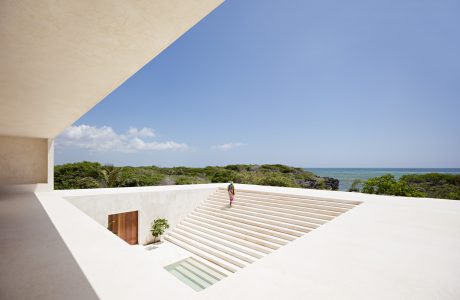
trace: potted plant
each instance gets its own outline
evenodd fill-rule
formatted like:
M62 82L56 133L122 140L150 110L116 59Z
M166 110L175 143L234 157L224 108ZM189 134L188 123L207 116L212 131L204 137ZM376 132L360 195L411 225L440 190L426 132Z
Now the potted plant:
M157 238L158 237L162 235L167 228L168 230L169 226L168 221L165 219L155 219L152 224L151 231L152 235L154 238L153 243L155 243Z

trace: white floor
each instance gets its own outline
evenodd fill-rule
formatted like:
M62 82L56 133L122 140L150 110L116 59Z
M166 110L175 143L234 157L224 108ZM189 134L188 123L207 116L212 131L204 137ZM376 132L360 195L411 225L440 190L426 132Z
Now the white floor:
M449 299L460 300L460 201L379 196L352 193L253 186L243 188L273 192L363 201L362 204L256 262L200 292L195 292L164 270L164 266L190 256L186 251L166 242L156 249L148 250L127 245L90 218L55 194L38 194L42 204L85 275L101 299L127 299L134 294L136 299L239 299L399 299Z
M153 262L157 265L166 266L174 263L180 260L184 259L193 255L187 251L167 241L161 241L163 242L144 246L133 246L139 248L139 250L143 251L148 254L149 260Z

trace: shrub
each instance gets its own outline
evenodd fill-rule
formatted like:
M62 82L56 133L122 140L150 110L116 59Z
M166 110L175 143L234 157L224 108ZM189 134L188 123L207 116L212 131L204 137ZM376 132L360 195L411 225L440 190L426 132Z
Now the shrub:
M414 174L402 176L400 180L405 182L409 185L418 190L425 193L429 197L435 198L450 199L460 200L460 174L448 174L430 173L428 174Z
M229 165L225 166L225 169L234 171L239 172L245 171L249 171L251 167L251 165L243 165L239 164L237 165Z
M231 181L235 181L234 180L236 176L236 172L234 171L224 169L220 169L212 176L211 181L213 183L222 183Z
M81 162L82 163L67 164L55 167L55 189L71 189L105 187L124 187L147 186L179 184L216 183L225 183L231 181L244 184L256 184L292 187L336 190L338 186L338 180L315 175L302 169L278 164L255 165L241 164L229 165L225 167L211 166L203 168L176 167L170 168L160 168L155 166L135 167L125 167L103 166L99 163Z
M401 196L414 197L423 197L426 195L407 184L405 181L397 181L392 174L387 174L382 176L369 179L365 182L361 191L361 192L370 194L389 195Z
M361 188L363 184L363 180L359 179L355 179L352 183L349 189L348 188L348 192L359 192L360 190L360 186Z
M288 173L300 173L305 172L303 169L297 168L292 167L279 164L266 164L261 166L261 170L263 171L274 172L279 172L287 174Z
M63 165L55 166L54 179L55 190L82 188L91 188L98 187L89 178L99 181L101 175L100 170L101 172L102 165L98 163L83 161L85 162L73 163L68 163Z
M120 168L115 167L112 165L104 165L100 171L100 185L103 187L109 188L118 187L120 184Z
M160 171L155 167L139 167L135 168L131 167L122 167L120 173L120 182L119 187L140 186L152 186L161 184L165 177L166 176L158 172Z
M208 182L204 179L199 177L187 176L177 176L177 177L175 180L175 184L178 185L197 184L203 183L207 183Z
M163 218L164 219L155 219L152 224L151 231L152 235L154 238L153 242L155 242L157 237L162 236L160 235L164 234L164 231L169 228L169 225L167 220Z
M83 177L85 178L78 179L76 183L78 189L88 189L99 188L100 186L99 182L93 178L91 177Z
M278 173L271 173L259 178L256 184L263 185L272 186L291 187L295 187L296 185L292 178L289 177Z

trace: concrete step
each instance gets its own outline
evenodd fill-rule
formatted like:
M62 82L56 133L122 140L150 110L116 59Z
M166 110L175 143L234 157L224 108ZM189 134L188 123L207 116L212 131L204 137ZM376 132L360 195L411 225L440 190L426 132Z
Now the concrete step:
M274 200L282 202L288 202L294 204L306 204L314 206L318 206L318 208L322 208L330 210L335 210L339 212L343 212L343 210L347 210L356 206L355 204L343 202L339 201L340 202L332 201L326 201L318 200L313 197L304 197L300 198L295 196L286 195L266 194L262 194L248 193L242 192L241 195L246 197L267 199Z
M232 208L236 207L237 208L246 210L254 212L260 213L277 216L291 219L310 223L318 226L323 224L328 221L315 218L305 216L297 214L294 212L285 212L287 211L280 212L279 209L277 210L258 205L253 205L239 202L235 202L232 206ZM221 205L224 203L220 200L209 197L207 201L213 201Z
M245 202L239 202L237 197L234 203L239 205L257 208L262 208L268 210L273 210L273 211L289 213L289 214L302 216L309 217L314 219L321 220L324 222L328 221L334 218L333 216L327 216L309 212L307 211L290 209L286 208L276 208L271 206L253 203ZM224 201L222 199L216 198L213 196L211 196L207 199L212 199L220 201Z
M193 274L193 275L198 277L201 281L202 280L209 286L219 281L218 279L198 268L194 266L186 261L184 261L179 265L182 267Z
M294 241L295 237L276 231L272 229L265 229L266 227L264 224L251 222L254 224L249 225L247 220L244 223L242 218L241 220L231 217L227 216L223 214L219 214L200 207L196 208L194 213L200 213L204 215L208 218L218 222L246 229L250 231L255 232L266 235L266 236L275 237L282 240L289 241Z
M308 223L290 219L284 218L276 217L269 215L259 213L255 213L244 209L244 207L240 207L232 206L232 208L228 210L232 212L228 214L237 214L241 216L248 216L255 217L257 221L258 219L265 220L265 222L273 222L268 220L277 221L272 223L267 223L273 225L278 224L282 224L288 228L303 232L309 232L313 229L317 228L319 226L316 224ZM203 204L211 206L218 209L223 209L223 207L229 208L227 204L223 205L217 202L206 200Z
M208 253L186 243L179 240L168 234L163 238L166 240L202 258L228 271L232 273L236 272L237 268L218 258L214 256L208 254Z
M232 208L224 207L217 207L205 202L199 207L201 208L233 218L230 220L233 220L249 224L268 224L262 227L265 228L298 237L302 236L304 233L310 231L305 228L290 225L272 221L266 218L255 218L250 216L243 213L239 213L233 212Z
M264 256L259 252L254 252L250 247L243 246L239 243L235 243L234 241L229 241L228 238L220 238L212 234L208 234L201 229L194 229L192 225L182 222L176 228L186 231L203 238L225 246L232 249L250 256L254 258L261 258Z
M231 208L226 205L220 205L210 201L206 201L202 204L204 206L219 210L219 211L223 211L230 216L248 219L249 220L263 223L271 225L282 228L293 230L301 234L306 233L311 231L311 228L293 225L282 221L277 221L267 216L263 217L256 217L249 213L240 210L240 212L232 207Z
M215 258L218 258L236 267L243 268L247 265L240 260L212 247L205 245L187 237L183 236L183 235L173 231L170 231L167 235L186 244L190 246L200 250Z
M203 289L208 287L212 284L197 274L193 272L185 266L181 264L181 265L176 266L176 270L193 282L198 285Z
M247 194L266 195L272 197L286 197L290 199L295 199L315 201L330 205L340 205L337 207L344 207L341 205L345 205L347 207L358 205L362 202L352 200L348 200L336 199L321 197L312 196L296 195L270 192L254 191L236 188L236 194L242 193ZM226 192L226 188L219 188L217 192Z
M230 208L226 189L220 188L212 194L165 236L165 240L175 244L194 254L195 260L190 258L181 262L174 270L174 275L188 281L197 290L203 289L232 273L252 263L277 249L340 215L359 204L361 202L275 193L271 193L237 189L237 194L234 204ZM207 262L212 263L209 267Z
M288 205L289 204L281 204L272 202L269 200L252 200L245 199L240 195L235 198L234 203L238 202L240 203L244 203L258 205L262 206L267 208L276 210L277 208L288 209L294 211L305 212L314 214L319 216L323 216L322 220L323 219L331 219L341 214L341 212L330 211L320 210L308 207ZM228 204L228 200L226 198L219 196L212 195L207 199L212 199L220 201Z
M228 271L224 270L223 270L219 267L218 266L219 270L215 269L216 267L213 263L213 266L209 266L209 262L199 257L191 257L184 261L184 262L198 269L219 281L223 279L228 276Z
M285 201L280 201L268 198L262 197L254 197L250 196L250 197L240 194L235 198L239 201L243 201L256 203L264 205L267 205L275 207L285 207L287 208L305 210L319 214L327 215L332 216L337 216L348 210L344 208L338 208L307 204L309 203L296 203ZM213 194L212 197L218 197L222 200L228 202L228 196L219 194Z
M188 259L183 261L180 265L187 269L189 271L195 274L205 281L211 285L221 280L213 275L212 273L206 272L203 268L202 264L199 264L199 267L189 262L192 259Z
M295 205L320 209L339 212L345 212L349 209L354 207L355 205L350 204L332 203L327 203L319 201L307 199L298 199L286 197L277 196L248 194L242 193L238 193L237 196L242 197L249 199L253 199L266 200L277 203L282 204L286 204ZM221 192L216 192L212 194L214 195L228 198L228 195Z
M205 228L213 232L217 232L222 234L223 236L227 236L237 238L237 239L251 244L252 246L251 248L267 254L271 253L274 250L278 249L280 246L273 243L250 236L237 232L231 230L223 229L222 227L211 224L208 220L200 218L192 215L184 220L184 222L191 223L201 228Z
M190 231L192 230L187 230L182 227L177 227L173 229L173 233L174 232L188 238L219 251L226 254L244 261L248 263L254 263L254 258L249 256L239 249L235 251L236 246L234 247L225 242L214 239L204 238L195 232Z
M180 272L176 269L171 269L173 270L168 271L183 282L187 284L193 289L196 291L199 291L203 289L203 287L191 280L184 274Z
M218 218L213 217L199 212L197 211L193 211L190 217L195 216L200 217L202 221L213 225L222 228L232 231L237 232L246 236L251 236L261 240L267 241L273 244L281 245L282 246L287 244L287 241L276 238L272 236L258 233L251 230L247 230L243 229L237 224L233 223L229 224L231 222L223 222Z
M277 221L284 224L289 224L296 225L297 228L301 228L301 227L305 228L305 232L309 232L309 231L318 227L318 225L314 224L291 219L286 217L277 217L269 214L252 212L253 211L243 208L245 207L240 207L232 206L231 211L237 213L252 216L259 218L263 218ZM202 204L206 204L218 208L229 207L225 204L221 204L221 202L215 202L207 200ZM301 231L303 230L297 229Z

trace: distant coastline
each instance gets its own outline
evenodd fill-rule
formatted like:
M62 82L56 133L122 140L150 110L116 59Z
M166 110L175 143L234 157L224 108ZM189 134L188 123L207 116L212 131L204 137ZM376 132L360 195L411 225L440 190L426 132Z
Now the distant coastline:
M347 191L350 187L354 180L358 179L365 180L387 174L393 174L397 180L403 175L414 174L425 174L429 173L452 174L460 174L460 168L304 168L304 170L314 173L316 175L323 177L331 177L339 180L339 191Z
M390 195L410 197L422 197L460 200L460 168L377 168L373 169L355 168L298 168L279 164L253 165L244 165L210 166L203 168L177 167L169 168L163 168L155 166L133 167L128 166L118 167L111 165L105 165L95 162L80 162L54 166L54 183L55 189L77 189L123 187L215 183L225 183L231 181L236 183L314 189L337 190L367 193L371 194Z

